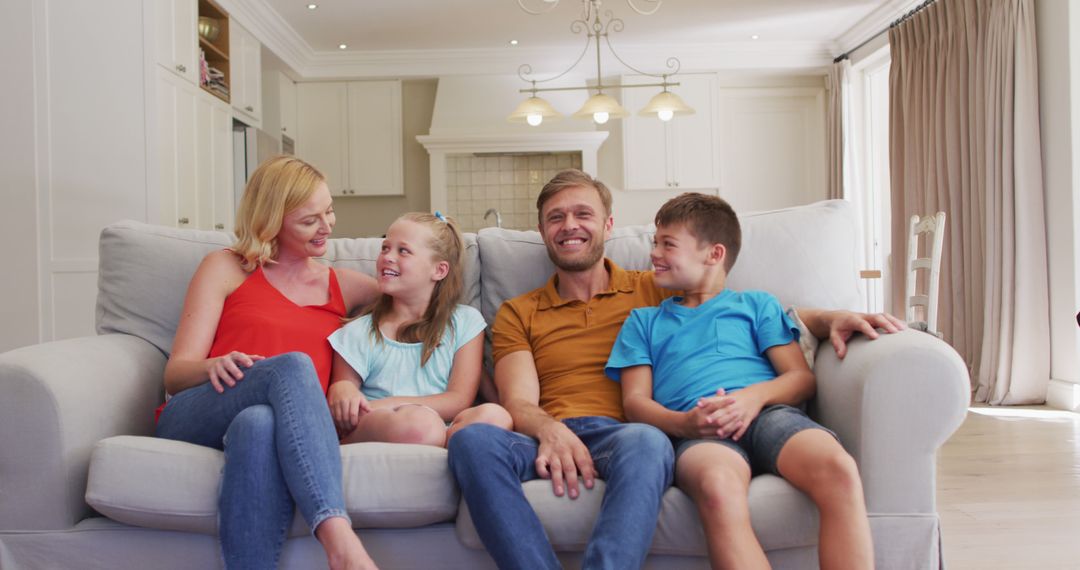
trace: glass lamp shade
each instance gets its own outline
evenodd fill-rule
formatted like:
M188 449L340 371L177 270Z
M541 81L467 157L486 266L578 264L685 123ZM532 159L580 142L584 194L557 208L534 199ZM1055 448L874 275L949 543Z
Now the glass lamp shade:
M600 124L604 123L609 119L616 119L625 117L630 114L612 97L602 93L591 96L579 110L572 115L576 118L581 118L590 119Z
M638 114L644 116L656 115L659 118L664 121L670 120L674 115L683 115L695 113L694 109L690 107L679 97L675 94L665 90L653 97L645 107Z
M515 123L527 123L533 126L539 125L546 120L556 120L561 118L561 114L556 110L545 100L536 96L532 96L521 103L513 113L507 117L507 121Z

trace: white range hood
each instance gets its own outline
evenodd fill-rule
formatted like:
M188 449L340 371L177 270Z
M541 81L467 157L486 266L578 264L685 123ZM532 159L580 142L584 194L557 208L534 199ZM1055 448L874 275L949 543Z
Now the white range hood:
M592 123L568 118L548 122L536 127L508 122L506 118L526 95L517 92L525 85L515 76L475 76L471 77L446 77L439 80L431 127L428 135L421 135L416 138L429 151L430 160L431 210L445 210L447 205L447 156L480 153L501 153L510 154L552 152L581 152L583 170L593 175L597 174L597 154L600 146L609 135L608 131L597 131ZM583 99L581 92L554 92L547 98L564 116L572 113Z

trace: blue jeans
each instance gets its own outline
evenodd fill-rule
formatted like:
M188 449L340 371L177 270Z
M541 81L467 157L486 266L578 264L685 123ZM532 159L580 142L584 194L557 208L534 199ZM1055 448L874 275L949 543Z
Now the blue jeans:
M324 394L309 355L293 352L266 359L245 370L243 379L220 395L209 382L183 391L169 400L158 422L156 436L225 450L225 464L219 496L219 535L226 568L275 568L296 506L312 530L329 517L347 517L343 500L340 449Z
M581 417L562 420L588 447L599 476L607 484L600 511L586 549L582 568L625 569L640 568L651 544L663 494L672 483L674 459L670 439L657 428L641 424L624 424L607 417ZM539 443L532 438L487 424L474 424L461 429L449 441L449 466L461 489L479 535L489 553L501 569L522 569L559 568L560 564L537 516L527 501L520 483L538 478L534 465Z

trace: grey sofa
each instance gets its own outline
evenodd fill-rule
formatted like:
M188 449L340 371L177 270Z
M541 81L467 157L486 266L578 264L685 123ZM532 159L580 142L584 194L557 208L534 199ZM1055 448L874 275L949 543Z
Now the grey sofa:
M0 568L218 568L215 497L223 454L207 448L153 438L152 411L163 397L162 374L188 281L203 254L230 243L226 234L120 222L101 232L97 336L57 341L0 354ZM965 365L950 347L931 335L907 330L872 342L856 339L841 363L826 343L816 353L818 396L810 405L811 415L835 431L861 467L879 568L934 568L940 565L940 535L935 503L935 453L962 421L970 392ZM445 450L409 445L359 444L342 447L348 509L362 538L382 568L493 568L446 466ZM824 202L802 207L743 216L745 246L729 283L735 289L768 289L788 305L851 308L860 306L855 219L846 202ZM487 228L468 238L467 302L481 309L489 323L502 300L541 285L553 270L537 233ZM776 476L758 476L751 485L752 523L775 568L816 568L817 513L810 501ZM546 481L526 483L527 492L566 566L577 566L604 489L602 484L575 501L554 497ZM706 568L704 538L692 503L675 487L667 492L647 566L653 568ZM625 268L647 269L650 227L618 227L607 245L608 255ZM334 239L326 261L372 273L379 243L373 239ZM298 518L283 556L282 567L309 568L325 564L321 549Z

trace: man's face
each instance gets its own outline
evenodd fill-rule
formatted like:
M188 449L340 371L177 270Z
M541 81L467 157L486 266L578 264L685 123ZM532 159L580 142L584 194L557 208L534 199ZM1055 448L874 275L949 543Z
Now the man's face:
M594 188L578 186L564 189L553 196L544 204L539 228L550 258L559 269L572 272L587 271L602 262L605 241L613 225L613 219L605 210L599 194Z

